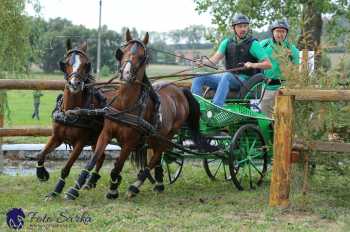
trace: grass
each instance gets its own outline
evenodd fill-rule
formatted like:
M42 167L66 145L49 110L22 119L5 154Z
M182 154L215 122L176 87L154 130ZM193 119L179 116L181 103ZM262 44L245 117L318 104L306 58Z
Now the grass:
M67 202L60 198L47 202L43 201L45 195L53 188L59 172L53 172L48 183L39 183L34 176L18 177L0 176L0 211L3 216L10 208L19 207L26 212L35 211L42 215L46 214L53 218L58 218L61 212L69 216L80 215L84 212L92 218L92 223L87 225L74 222L61 224L65 231L350 231L350 199L348 179L340 176L326 177L320 172L312 178L310 183L312 187L306 198L298 192L294 192L292 196L292 207L286 210L268 208L269 181L265 182L261 188L254 190L241 192L235 189L231 182L209 180L197 163L187 163L182 176L175 184L166 187L164 194L155 194L148 180L138 197L128 201L125 195L128 186L135 180L136 172L127 164L123 174L123 181L121 186L119 199L113 201L107 200L104 196L108 188L109 175L107 170L102 171L102 177L97 189L90 191L83 191L80 198L73 202ZM29 224L36 225L40 230L51 231L62 231L62 227L58 228L47 223L31 221L27 216L25 223L27 230L21 231L30 231ZM74 169L66 186L72 186L73 180L77 177L78 169ZM0 223L0 231L8 231L6 223L4 219ZM326 184L323 178L331 178L331 181Z

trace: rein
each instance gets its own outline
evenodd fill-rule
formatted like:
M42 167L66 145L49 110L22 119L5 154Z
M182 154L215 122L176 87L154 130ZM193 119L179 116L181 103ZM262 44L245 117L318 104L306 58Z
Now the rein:
M172 53L168 51L161 50L149 47L151 48L148 49L152 49L151 50L165 54L166 54L179 58L189 61L194 62L195 64L196 60L189 58L182 56L184 55L179 55ZM213 69L218 70L218 67L212 66L213 65L203 64L205 66ZM206 58L210 61L207 57Z

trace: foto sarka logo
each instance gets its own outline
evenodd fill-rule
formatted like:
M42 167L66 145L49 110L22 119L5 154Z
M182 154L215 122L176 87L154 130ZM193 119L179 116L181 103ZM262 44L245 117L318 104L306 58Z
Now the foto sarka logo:
M9 228L17 230L22 229L24 225L24 221L25 215L22 209L20 208L12 208L12 209L8 211L6 217Z

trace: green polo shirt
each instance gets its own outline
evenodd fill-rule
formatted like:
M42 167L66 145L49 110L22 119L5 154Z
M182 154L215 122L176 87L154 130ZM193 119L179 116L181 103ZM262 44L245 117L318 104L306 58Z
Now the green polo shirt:
M271 69L264 70L264 74L267 78L274 79L282 79L283 81L282 73L280 67L280 60L279 62L280 57L284 57L283 53L287 51L286 49L290 49L291 52L290 57L290 61L294 64L300 64L299 53L299 51L294 44L289 43L287 40L283 41L280 46L274 42L272 38L269 38L264 40L260 42L261 47L264 49L270 60L272 65ZM281 85L271 85L267 86L268 91L269 90L275 90L281 87L279 86Z
M249 50L250 54L256 58L260 62L264 61L264 60L268 59L268 56L257 40L254 40ZM229 38L225 38L220 44L218 50L216 51L224 56L230 39ZM248 76L244 74L239 74L239 76L244 78L248 78ZM235 38L234 41L236 41Z

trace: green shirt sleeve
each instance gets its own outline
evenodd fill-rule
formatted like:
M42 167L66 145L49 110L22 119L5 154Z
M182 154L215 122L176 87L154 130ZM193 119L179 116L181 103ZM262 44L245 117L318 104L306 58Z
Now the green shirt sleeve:
M256 39L252 44L249 51L251 54L252 55L259 60L260 63L262 61L268 59L268 56L260 44Z
M217 51L219 53L223 55L225 55L225 53L229 40L228 38L225 39L221 41L223 42L221 42Z
M294 44L293 46L292 44L291 49L292 61L294 64L298 64L302 63L300 61L299 55L299 51Z

